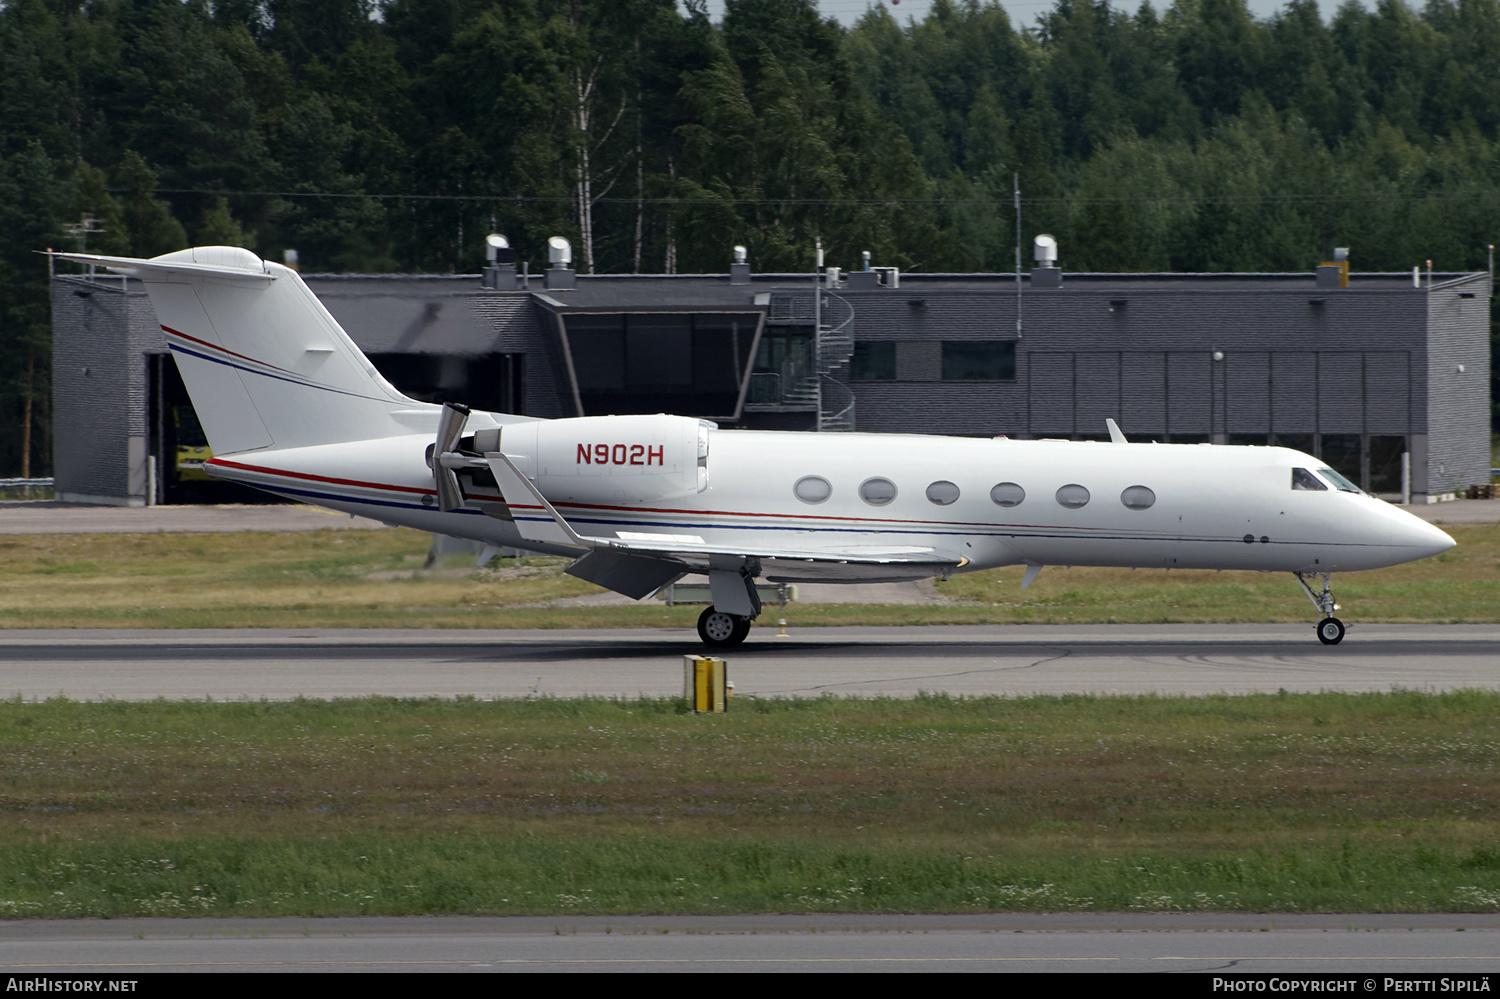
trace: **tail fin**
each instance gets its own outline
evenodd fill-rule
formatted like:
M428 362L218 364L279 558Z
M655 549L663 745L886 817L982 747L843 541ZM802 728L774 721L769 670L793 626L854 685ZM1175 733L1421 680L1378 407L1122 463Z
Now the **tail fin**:
M55 254L61 258L100 265L143 280L211 446L216 454L372 439L435 431L440 407L406 398L383 378L295 272L237 247L198 247L143 260L79 254Z

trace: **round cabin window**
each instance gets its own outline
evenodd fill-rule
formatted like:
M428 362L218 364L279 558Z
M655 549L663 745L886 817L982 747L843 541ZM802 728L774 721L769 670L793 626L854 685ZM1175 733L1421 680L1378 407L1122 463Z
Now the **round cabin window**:
M891 481L881 477L874 477L863 482L859 488L859 494L862 500L873 506L884 506L893 501L897 494L897 486Z
M1057 502L1062 506L1069 509L1077 509L1086 505L1090 499L1090 494L1086 487L1079 484L1068 484L1059 488L1056 493Z
M1004 508L1010 508L1020 505L1025 497L1025 491L1020 485L1013 482L1004 482L994 486L990 492L990 497L995 504Z
M1146 510L1155 504L1156 496L1151 489L1143 485L1133 485L1125 489L1121 495L1121 502L1126 508L1134 510Z
M943 480L931 483L926 490L926 498L934 504L945 506L953 503L960 497L960 490L953 482Z
M819 476L806 476L796 481L794 488L794 494L801 501L812 504L820 503L828 499L831 494L831 484L825 479Z

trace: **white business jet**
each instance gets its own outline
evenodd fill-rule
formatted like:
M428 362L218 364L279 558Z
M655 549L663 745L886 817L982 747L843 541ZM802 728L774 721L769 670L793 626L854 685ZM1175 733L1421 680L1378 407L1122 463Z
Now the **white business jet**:
M1111 443L722 430L711 422L665 414L543 420L407 399L382 377L294 271L237 248L199 247L146 260L73 254L58 257L102 266L143 280L214 453L206 468L218 477L338 510L484 543L481 564L504 546L575 558L566 572L639 600L688 574L707 575L713 602L697 623L703 642L719 648L742 642L762 608L754 582L902 581L1022 564L1024 589L1046 565L1290 571L1318 610L1317 638L1332 646L1345 636L1329 586L1330 573L1396 565L1447 551L1455 543L1446 533L1362 491L1314 457L1286 448L1129 443L1110 420Z

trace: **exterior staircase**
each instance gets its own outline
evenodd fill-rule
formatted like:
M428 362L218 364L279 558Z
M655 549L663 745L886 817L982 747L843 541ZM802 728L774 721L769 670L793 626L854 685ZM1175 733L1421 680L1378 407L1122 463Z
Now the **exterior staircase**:
M855 424L855 398L849 387L836 374L848 365L854 350L854 310L848 302L832 292L820 289L821 302L815 299L813 290L773 292L769 305L768 324L814 326L812 357L802 362L789 360L782 365L780 399L784 406L816 410L818 431L853 431Z

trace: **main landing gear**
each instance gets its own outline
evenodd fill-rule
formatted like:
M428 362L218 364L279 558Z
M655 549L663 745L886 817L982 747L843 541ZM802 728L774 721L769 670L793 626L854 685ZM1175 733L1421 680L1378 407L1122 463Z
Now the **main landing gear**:
M711 606L703 611L698 620L697 629L701 639L707 645L714 648L727 648L740 644L748 635L751 625L750 618L718 611Z
M1322 616L1316 627L1317 637L1324 645L1338 645L1345 636L1345 625L1332 614L1340 607L1334 600L1329 587L1330 573L1312 573L1294 572L1295 577ZM1323 581L1322 591L1318 594L1308 585L1306 577L1320 575Z

